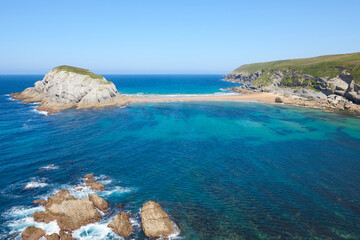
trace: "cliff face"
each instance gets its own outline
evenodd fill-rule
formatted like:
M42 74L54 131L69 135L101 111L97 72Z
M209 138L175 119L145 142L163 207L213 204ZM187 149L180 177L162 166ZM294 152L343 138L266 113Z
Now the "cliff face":
M128 97L119 94L114 84L103 77L99 75L94 74L88 70L66 66L61 66L53 69L45 75L44 79L35 83L34 86L26 89L22 92L12 94L14 99L21 99L24 103L37 102L41 102L37 109L46 111L52 113L73 107L82 108L94 108L107 106L122 105L126 104L129 100Z

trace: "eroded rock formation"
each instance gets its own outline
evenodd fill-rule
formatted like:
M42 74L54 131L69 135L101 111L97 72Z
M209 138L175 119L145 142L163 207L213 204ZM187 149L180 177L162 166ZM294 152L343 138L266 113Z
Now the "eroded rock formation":
M125 238L129 237L130 235L133 231L133 227L130 221L130 214L125 212L121 212L120 214L115 215L114 220L108 224L108 227L112 228L114 232Z

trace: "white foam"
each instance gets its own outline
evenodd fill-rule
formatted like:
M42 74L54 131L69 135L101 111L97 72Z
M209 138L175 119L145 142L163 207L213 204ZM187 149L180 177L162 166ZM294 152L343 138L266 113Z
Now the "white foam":
M41 222L37 222L31 217L25 217L27 218L23 218L12 221L7 224L10 229L11 229L10 234L11 235L15 233L19 233L18 234L19 239L21 239L21 234L27 227L32 226L43 229L46 233L47 234L59 233L60 229L56 221L54 221L47 223Z
M25 189L40 188L42 188L48 185L48 184L44 182L40 182L32 181L28 183L27 184L24 188Z
M124 239L122 238L121 238L113 232L111 228L107 227L108 223L109 222L104 222L102 223L94 223L83 226L79 229L73 231L72 236L77 239L84 240L89 240L106 239L110 239L108 238L115 239Z
M20 206L16 206L18 207L13 207L7 211L2 214L2 217L6 219L14 219L26 217L31 215L38 211L44 211L45 209L46 208L42 206L32 207L31 208Z
M102 191L99 193L98 192L99 196L116 196L123 195L121 194L132 192L136 190L134 188L130 188L117 186L113 188L108 190Z
M53 165L55 164L49 164L49 165L42 167L39 168L39 170L54 170L59 168L60 167Z

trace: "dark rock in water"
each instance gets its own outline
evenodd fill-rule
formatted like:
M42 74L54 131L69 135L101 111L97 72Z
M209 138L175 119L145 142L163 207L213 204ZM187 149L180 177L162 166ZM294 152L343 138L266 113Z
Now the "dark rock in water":
M93 178L95 176L92 174L88 174L83 177L88 179L90 178Z
M129 219L130 219L130 214L125 212L121 212L120 214L115 215L114 220L108 224L108 227L112 228L114 232L125 238L129 237L130 235L133 231L133 227Z
M56 233L54 233L50 235L45 235L45 238L48 240L60 240L60 236Z
M276 97L275 100L276 103L283 103L282 99L280 97Z
M157 202L149 201L143 205L141 212L141 221L143 230L146 236L150 238L157 238L161 236L166 237L179 231L176 225L170 220L168 215L161 207Z
M61 229L59 233L61 240L75 240L77 239L73 238L71 234L66 232L62 230Z
M27 228L26 229L22 234L22 239L25 240L37 240L44 236L45 236L46 232L43 230L34 226L31 226Z
M95 207L104 212L107 211L108 206L109 207L108 203L104 199L100 197L95 193L96 194L88 194L88 197L91 202L95 205Z
M123 203L121 203L117 205L118 210L119 209L122 209L123 207Z
M31 203L43 206L46 206L47 205L47 201L45 200L41 200L37 199L39 200L35 200Z

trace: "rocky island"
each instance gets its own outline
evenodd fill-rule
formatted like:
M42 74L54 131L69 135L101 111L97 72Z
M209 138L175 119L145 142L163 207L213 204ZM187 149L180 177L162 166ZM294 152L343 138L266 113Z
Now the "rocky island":
M226 76L225 80L244 84L240 87L229 88L228 90L245 94L250 94L262 92L270 92L282 97L276 98L276 102L312 107L316 107L346 110L360 112L360 53L353 53L349 54L330 55L301 59L284 60L260 63L242 65Z
M41 102L37 109L50 113L54 113L71 108L83 109L90 108L97 108L121 105L119 106L125 105L130 101L130 97L119 94L115 86L112 82L106 80L103 76L92 73L90 70L64 65L56 67L46 74L43 80L35 82L34 87L30 87L21 92L10 94L14 99L18 99L25 103Z

